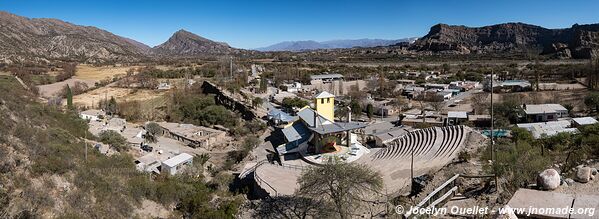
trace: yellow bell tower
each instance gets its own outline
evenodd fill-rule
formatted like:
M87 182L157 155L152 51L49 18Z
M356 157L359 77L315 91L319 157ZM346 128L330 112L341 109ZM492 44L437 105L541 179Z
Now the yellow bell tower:
M315 103L314 104L315 107L317 112L324 117L330 120L330 121L334 121L334 95L329 93L325 91L322 91L322 92L315 96L314 99Z

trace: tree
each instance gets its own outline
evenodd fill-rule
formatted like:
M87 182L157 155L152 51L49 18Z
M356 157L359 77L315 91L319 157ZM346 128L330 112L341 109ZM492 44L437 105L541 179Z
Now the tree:
M520 128L516 127L511 129L511 133L513 142L524 141L533 141L533 137L531 133L527 130L523 128Z
M302 219L307 218L331 218L330 204L321 200L317 200L305 197L293 196L288 196L277 196L263 200L258 204L254 210L253 215L254 218L264 219L283 218L298 218Z
M373 105L369 103L368 105L367 103L366 112L369 119L373 119L372 118L374 114L374 107Z
M596 59L593 63L593 61L587 66L586 71L587 72L586 76L586 81L589 88L589 89L594 90L597 88L597 84L599 83L599 59Z
M256 98L253 98L252 103L252 107L255 108L263 104L263 102L264 102L262 98L258 97L254 97Z
M443 101L433 101L429 103L434 110L438 112L442 110L445 105L445 102Z
M396 108L398 109L400 114L401 114L402 110L403 112L404 106L408 105L408 99L401 95L397 95L397 97L393 100L391 104Z
M472 106L474 109L474 114L481 115L485 113L486 109L490 108L487 100L489 95L485 92L479 92L481 93L476 93L472 94L471 98Z
M593 110L593 109L599 112L599 94L598 92L594 92L587 95L584 100L585 105Z
M567 103L567 104L562 105L565 107L569 115L572 115L573 114L572 109L573 111L574 107L572 104Z
M351 99L353 100L350 102L351 113L355 116L357 117L361 115L362 113L362 109L361 104L357 101L359 100L355 100Z
M112 115L114 115L118 113L118 108L116 100L114 97L111 97L109 101L106 105L106 110L107 114Z
M67 105L69 109L72 109L73 107L73 96L72 91L67 83L66 88L66 93Z
M150 122L145 126L146 134L143 136L146 141L152 143L158 142L157 141L158 139L157 138L162 132L162 127L160 127L157 123L153 122Z
M145 127L146 131L151 134L154 135L159 135L163 131L162 127L158 124L154 122L149 122Z
M296 194L300 196L310 197L320 201L332 203L337 214L342 218L349 218L355 208L359 206L360 202L370 195L381 191L383 184L381 175L377 172L370 170L367 166L353 163L346 163L332 160L321 166L315 166L303 172L298 181L300 187Z
M266 78L261 78L259 86L259 92L262 93L263 93L267 92L267 88L268 84L266 83L268 83Z
M449 64L448 63L444 63L442 66L443 74L447 74L450 70L451 68Z
M113 130L106 130L108 131L103 131L99 133L99 136L100 142L110 145L111 147L120 152L122 151L126 151L128 149L127 145L127 141L122 135L117 132Z
M287 97L282 100L282 106L289 109L296 108L301 108L308 105L309 104L307 100L302 99L298 97L290 98Z

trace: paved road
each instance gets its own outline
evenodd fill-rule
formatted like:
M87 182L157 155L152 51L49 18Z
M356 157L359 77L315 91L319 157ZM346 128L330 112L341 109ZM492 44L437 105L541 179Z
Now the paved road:
M273 147L270 141L266 139L271 135L272 131L274 131L272 127L268 127L266 131L260 136L259 135L260 143L256 148L254 148L251 152L252 157L256 160L261 160L266 159L268 154L273 151Z
M478 88L477 89L473 89L468 91L459 93L458 95L447 101L446 102L445 107L449 107L448 106L456 103L456 100L458 103L472 96L472 94L476 93L483 92L482 89Z

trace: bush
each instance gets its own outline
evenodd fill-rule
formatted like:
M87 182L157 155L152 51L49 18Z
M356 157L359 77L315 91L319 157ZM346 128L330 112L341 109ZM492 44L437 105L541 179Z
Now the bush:
M108 130L100 132L99 136L99 140L103 143L110 145L111 147L120 152L128 150L127 144L127 140L120 134L117 132L113 130Z
M287 97L282 100L282 107L289 109L296 108L301 108L308 105L309 104L307 100L302 99L298 97L291 98Z
M152 135L157 136L161 134L162 134L163 130L161 126L158 124L154 122L149 122L145 127L146 131Z

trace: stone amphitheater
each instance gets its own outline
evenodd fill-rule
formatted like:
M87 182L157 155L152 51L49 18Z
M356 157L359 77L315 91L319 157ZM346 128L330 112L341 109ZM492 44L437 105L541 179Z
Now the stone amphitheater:
M370 166L374 170L378 171L382 176L387 192L392 193L396 193L410 185L410 167L413 154L414 166L414 175L415 177L439 170L451 162L464 147L472 131L469 127L463 126L449 126L447 127L436 127L414 130L388 143L382 148L372 148L370 153L364 155L354 162L356 162ZM301 174L302 169L314 165L301 160L296 160L291 163L283 162L283 165L276 165L265 162L260 163L253 168L256 181L258 185L271 195L291 195L298 186L297 179Z
M387 144L385 148L377 148L371 149L371 153L364 156L357 161L370 166L373 170L377 170L383 177L385 185L390 192L395 192L409 185L410 181L410 168L413 153L414 165L414 176L420 176L432 171L436 171L448 164L456 157L463 147L468 138L471 131L470 127L460 126L450 126L446 127L436 127L414 130L402 136Z

